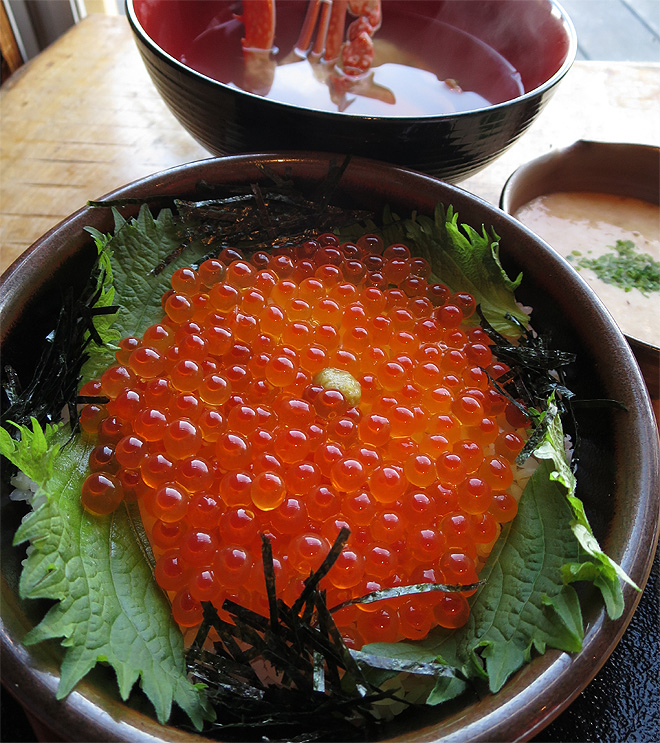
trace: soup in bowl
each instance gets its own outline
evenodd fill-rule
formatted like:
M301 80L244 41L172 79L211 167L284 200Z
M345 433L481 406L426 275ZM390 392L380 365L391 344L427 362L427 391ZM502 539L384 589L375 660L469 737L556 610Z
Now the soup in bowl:
M323 52L318 54L299 39L310 3L283 0L273 3L249 0L242 4L229 1L127 0L128 17L141 54L158 91L187 130L214 154L306 148L367 156L400 164L455 181L480 170L508 147L530 126L571 66L576 54L576 35L569 18L555 1L506 0L381 2L379 19L363 37L372 47L373 56L361 49L354 55L361 68L353 75L349 57L326 60ZM338 38L343 41L353 20L350 16L341 24ZM274 7L274 16L260 16L264 7ZM263 22L272 30L263 35Z

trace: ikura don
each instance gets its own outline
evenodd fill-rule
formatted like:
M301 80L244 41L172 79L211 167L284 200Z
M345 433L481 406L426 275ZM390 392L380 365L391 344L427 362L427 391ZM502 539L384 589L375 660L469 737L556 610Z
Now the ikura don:
M226 597L265 615L268 607L261 556L261 533L271 539L279 598L290 604L299 596L306 577L321 564L342 527L350 528L350 539L322 584L330 608L382 588L429 582L473 586L501 528L517 513L516 458L524 444L527 420L518 407L499 393L493 381L508 371L493 355L487 334L475 321L475 299L429 280L430 266L401 243L384 246L380 237L366 234L353 244L328 233L294 247L244 255L230 248L194 267L180 268L172 275L171 288L162 298L163 318L138 337L123 338L116 353L116 363L82 388L80 393L108 399L82 408L79 425L94 445L81 497L85 509L94 514L109 514L124 500L137 500L156 559L155 578L171 599L174 619L184 628L196 627L202 621L202 602L212 602L224 619L232 620L221 608ZM468 621L468 591L424 593L342 608L333 615L348 647L357 648L368 642L423 638L433 626L456 628Z

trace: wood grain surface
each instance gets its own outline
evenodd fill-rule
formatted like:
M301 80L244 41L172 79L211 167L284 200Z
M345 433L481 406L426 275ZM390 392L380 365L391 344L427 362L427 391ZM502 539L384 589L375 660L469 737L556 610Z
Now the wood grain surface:
M1 121L0 186L0 271L4 271L32 242L72 212L117 187L156 171L211 156L178 123L154 88L140 58L126 17L91 15L11 76L0 90ZM537 121L509 151L480 173L458 185L495 204L510 172L521 164L556 147L565 146L580 138L657 144L660 130L660 64L576 62Z

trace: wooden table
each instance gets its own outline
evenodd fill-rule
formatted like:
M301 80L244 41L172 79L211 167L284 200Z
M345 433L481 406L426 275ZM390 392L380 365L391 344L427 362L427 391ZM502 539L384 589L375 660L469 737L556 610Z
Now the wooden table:
M183 163L209 157L209 153L193 140L173 117L155 90L140 59L126 19L93 14L17 72L0 89L1 122L0 141L0 272L5 270L38 237L85 203L135 179ZM657 144L660 137L660 64L577 62L537 121L516 145L487 168L459 185L495 205L507 177L523 163L554 148L566 146L579 139ZM38 738L49 740L43 731Z

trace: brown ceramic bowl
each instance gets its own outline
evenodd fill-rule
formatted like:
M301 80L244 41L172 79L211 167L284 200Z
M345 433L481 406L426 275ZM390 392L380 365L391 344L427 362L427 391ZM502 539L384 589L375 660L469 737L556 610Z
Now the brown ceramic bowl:
M588 287L548 246L506 214L466 192L432 178L392 166L355 158L346 170L336 195L340 201L379 212L386 204L402 215L414 210L431 215L437 202L453 205L461 220L476 227L489 224L501 237L501 259L510 275L524 274L519 300L534 307L533 321L538 330L552 330L555 346L578 354L568 382L580 398L615 398L626 405L626 411L610 409L578 414L584 442L578 475L580 495L601 545L641 587L646 583L657 539L658 443L647 391L627 342ZM12 547L12 536L24 509L2 496L2 591L1 618L3 683L33 715L66 740L146 743L198 740L188 732L158 725L137 693L124 705L115 692L113 674L102 668L95 669L64 702L55 700L61 651L55 642L25 648L20 641L45 608L41 603L17 598L17 584L23 550ZM583 652L573 655L551 650L516 673L498 694L446 709L429 708L402 719L382 732L385 740L456 743L474 741L523 741L535 736L586 687L614 649L635 612L641 594L624 585L625 611L618 621L608 621L601 601L591 590L584 593L583 611L586 627ZM90 224L105 232L113 230L109 210L83 208L44 236L10 267L0 282L3 364L15 365L20 374L30 369L66 286L78 283L88 271L95 250L84 228ZM282 176L288 168L299 187L310 188L325 176L332 156L292 153L213 159L178 167L149 177L113 192L111 198L193 196L201 184L247 184L265 178L256 163L265 164Z
M507 181L501 193L500 206L507 213L515 216L522 207L537 197L556 192L595 192L639 199L656 205L660 205L660 147L636 144L578 141L566 148L554 151L533 160L517 169ZM660 346L627 334L627 339L633 350L653 398L660 397Z
M236 0L126 0L127 15L142 58L158 92L187 131L214 155L230 155L257 151L312 150L353 154L391 162L456 182L482 169L517 140L534 121L575 59L577 40L572 23L556 0L383 0L383 24L377 37L394 41L433 65L440 79L455 78L466 88L481 93L492 105L469 111L448 114L399 116L355 114L321 110L271 100L241 89L240 46L243 28L233 15L241 6ZM286 57L294 46L303 21L307 3L296 0L277 0L277 60ZM501 86L493 72L503 59L520 73L520 85L510 76ZM219 60L238 52L238 61L230 59L223 68Z

